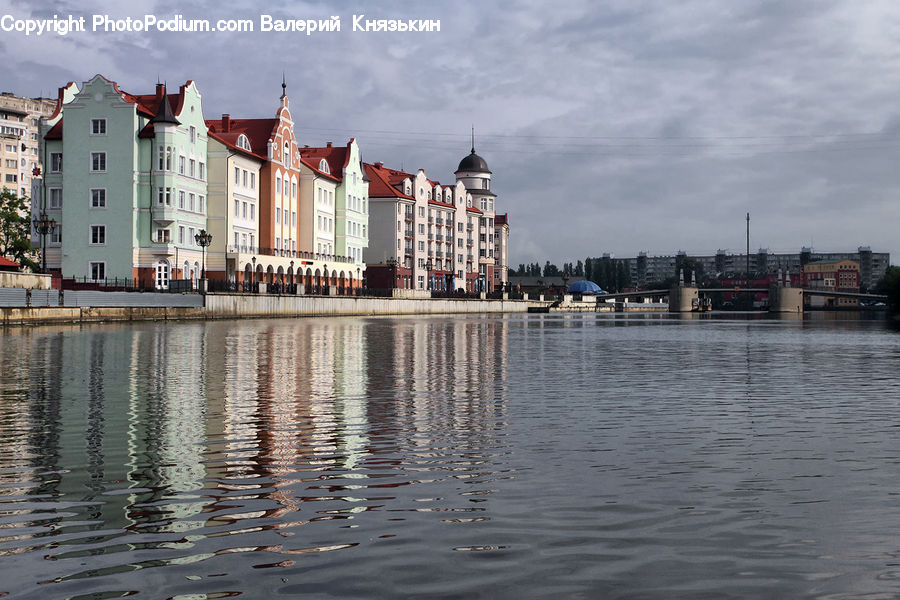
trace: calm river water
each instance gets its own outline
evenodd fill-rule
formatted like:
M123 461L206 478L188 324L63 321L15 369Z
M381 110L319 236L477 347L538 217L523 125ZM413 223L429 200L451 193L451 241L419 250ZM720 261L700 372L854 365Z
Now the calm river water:
M900 595L900 336L879 321L814 314L803 320L702 316L576 314L460 317L313 319L25 328L0 331L0 595L12 598L223 598L880 598Z

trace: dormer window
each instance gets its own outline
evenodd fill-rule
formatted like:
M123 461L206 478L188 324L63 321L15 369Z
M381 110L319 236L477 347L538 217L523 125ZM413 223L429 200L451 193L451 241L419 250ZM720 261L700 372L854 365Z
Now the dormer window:
M325 159L321 159L319 165L319 170L324 173L329 174L330 174L330 171L329 166L326 160Z
M251 151L251 147L248 139L245 134L241 134L238 138L236 143L237 147L238 147L247 151Z

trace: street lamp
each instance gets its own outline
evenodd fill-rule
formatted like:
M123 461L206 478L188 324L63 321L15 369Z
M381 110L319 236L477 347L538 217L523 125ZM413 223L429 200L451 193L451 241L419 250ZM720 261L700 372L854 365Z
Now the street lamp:
M54 231L56 227L56 221L47 216L46 212L42 211L39 219L33 219L33 225L36 231L41 234L42 244L42 264L41 273L46 273L46 236Z
M563 273L562 277L563 283L563 293L564 295L567 291L567 282L569 278L568 274Z
M323 272L324 270L323 277L324 275L323 284L323 290L327 288L328 284L328 269L327 264L323 264Z
M358 266L356 270L357 272L357 285L360 289L362 287L360 277L361 279L361 268L359 267Z
M195 235L195 242L202 247L202 263L201 278L205 280L206 279L205 268L205 253L206 249L211 243L213 236L204 229L201 229L199 233Z
M431 257L429 257L425 265L426 269L426 275L428 279L428 284L427 288L430 292L432 289L432 285L431 272L433 267L433 263Z

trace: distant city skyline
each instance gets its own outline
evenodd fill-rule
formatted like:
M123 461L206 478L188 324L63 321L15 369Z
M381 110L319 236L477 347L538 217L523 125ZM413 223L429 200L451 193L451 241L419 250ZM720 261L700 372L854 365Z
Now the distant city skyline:
M2 90L28 96L51 96L70 79L80 83L101 72L129 91L140 91L157 78L174 84L193 78L204 100L205 119L216 119L224 112L259 117L274 116L283 72L295 107L298 141L315 147L356 137L363 160L411 171L423 167L430 179L451 184L458 157L468 151L474 125L476 150L492 167L498 212L509 212L511 265L546 260L559 264L588 256L652 254L744 252L746 211L751 213L751 251L797 252L805 245L824 252L850 252L861 246L898 255L900 131L900 60L895 33L900 22L900 6L889 2L662 2L567 3L550 8L535 1L493 5L464 0L451 6L398 2L302 2L279 7L277 17L326 19L340 14L342 32L290 33L71 33L66 36L0 31ZM124 8L98 2L30 4L16 0L0 0L0 15L29 18L107 13L115 17L142 15L256 19L264 11L250 4L226 7L202 1L181 12L166 3L147 1ZM371 18L440 19L440 32L352 32L354 13Z

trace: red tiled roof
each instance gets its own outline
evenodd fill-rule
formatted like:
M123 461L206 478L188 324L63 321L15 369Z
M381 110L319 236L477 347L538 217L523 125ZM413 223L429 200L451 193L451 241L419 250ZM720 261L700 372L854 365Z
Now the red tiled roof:
M319 160L307 160L301 156L300 162L312 170L316 174L340 183L341 179L333 174L322 171L318 168L319 164Z
M398 183L411 175L401 172L367 163L363 163L366 175L369 180L369 197L374 197L378 198L391 197L413 200L412 196L403 193L393 185L391 179L396 179Z
M495 225L504 225L504 224L508 225L508 213L503 213L505 214L496 214L495 217Z
M237 141L241 134L240 132L216 133L210 130L208 136L220 142L235 151L257 160L266 160L262 157L237 145Z
M475 207L467 207L467 211L476 213L481 214L483 214L483 211Z
M328 164L331 175L339 181L342 180L343 170L347 165L351 154L350 149L351 140L346 146L331 146L311 148L309 147L300 148L301 160L308 159L308 164L314 165L317 171L320 160L324 159Z
M4 257L0 257L0 267L9 267L20 268L19 264Z
M62 117L45 135L45 140L62 140L63 122Z
M268 159L268 144L280 122L278 118L250 119L237 119L231 118L227 133L221 120L206 120L205 122L210 131L221 137L228 139L228 134L234 134L235 142L238 135L242 133L247 136L253 155L266 160Z

